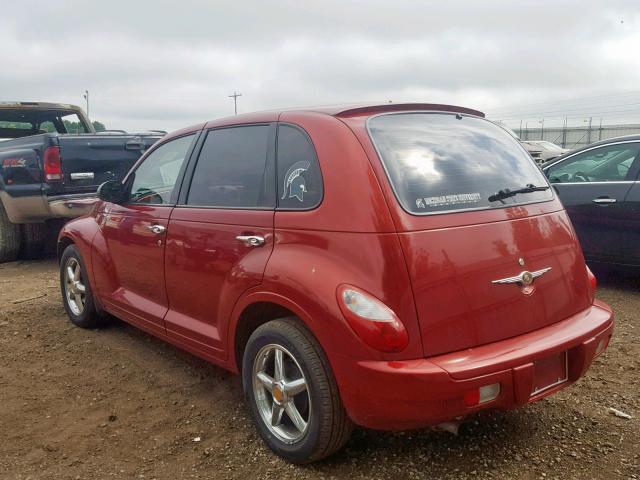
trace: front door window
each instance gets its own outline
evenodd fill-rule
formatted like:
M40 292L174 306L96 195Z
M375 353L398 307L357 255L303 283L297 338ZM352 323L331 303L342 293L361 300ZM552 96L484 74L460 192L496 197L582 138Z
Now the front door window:
M129 203L139 203L155 205L175 204L177 193L175 188L177 179L194 137L193 134L169 141L155 149L139 166L133 174L133 180L130 192Z

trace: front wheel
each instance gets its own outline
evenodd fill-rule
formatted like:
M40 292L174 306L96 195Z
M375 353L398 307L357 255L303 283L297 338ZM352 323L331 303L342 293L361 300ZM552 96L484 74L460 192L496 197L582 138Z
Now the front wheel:
M340 449L347 442L352 430L352 425L342 405L336 383L324 353L311 333L294 318L286 318L268 322L257 329L249 339L244 353L242 370L244 391L259 432L265 442L276 454L293 463L307 463L321 459Z
M103 322L103 318L96 309L92 290L88 280L89 278L79 251L76 246L72 244L65 248L60 261L60 283L64 306L71 322L82 328L96 328L102 326Z

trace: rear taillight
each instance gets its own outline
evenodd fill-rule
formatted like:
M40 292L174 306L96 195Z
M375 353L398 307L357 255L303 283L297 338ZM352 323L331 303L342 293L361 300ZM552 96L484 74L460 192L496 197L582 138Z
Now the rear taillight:
M48 183L59 182L63 180L62 167L61 163L60 150L59 146L53 146L47 148L44 152L43 161L44 165L45 181Z
M355 287L348 285L340 285L337 290L338 302L340 308L348 323L360 338L368 345L381 352L400 352L408 345L408 334L404 326L392 310L379 300L371 295Z

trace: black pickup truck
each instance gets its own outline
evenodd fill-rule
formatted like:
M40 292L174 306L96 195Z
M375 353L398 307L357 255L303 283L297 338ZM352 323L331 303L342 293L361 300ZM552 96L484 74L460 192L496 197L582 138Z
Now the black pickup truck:
M95 132L91 123L79 107L63 104L27 102L15 103L0 102L0 262L14 260L21 250L34 253L41 249L45 238L45 222L51 219L76 217L85 213L91 208L98 186L108 180L121 179L144 151L163 136L164 132L127 133L120 131Z

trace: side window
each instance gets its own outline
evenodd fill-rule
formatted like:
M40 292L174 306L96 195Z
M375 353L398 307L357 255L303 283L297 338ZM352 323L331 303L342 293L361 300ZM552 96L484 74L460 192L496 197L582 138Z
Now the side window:
M565 160L550 168L548 172L549 180L553 183L600 182L615 181L624 181L634 161L640 150L640 144L634 143L626 143L601 147L578 154Z
M323 193L322 177L315 150L308 135L300 129L291 125L281 124L278 129L277 142L277 162L278 208L283 209L310 209L316 206L322 201Z
M134 172L129 202L160 205L173 203L172 197L179 173L195 134L186 136L171 140L160 146L150 153Z
M83 133L89 133L86 127L77 114L73 113L67 115L61 116L60 119L64 125L67 133L72 133L76 134Z
M39 127L40 132L54 133L58 131L57 130L53 122L49 120L42 122Z
M254 208L273 207L273 195L272 176L269 175L267 158L269 146L269 125L251 125L210 130L207 135L197 162L187 200L187 205L229 208Z

